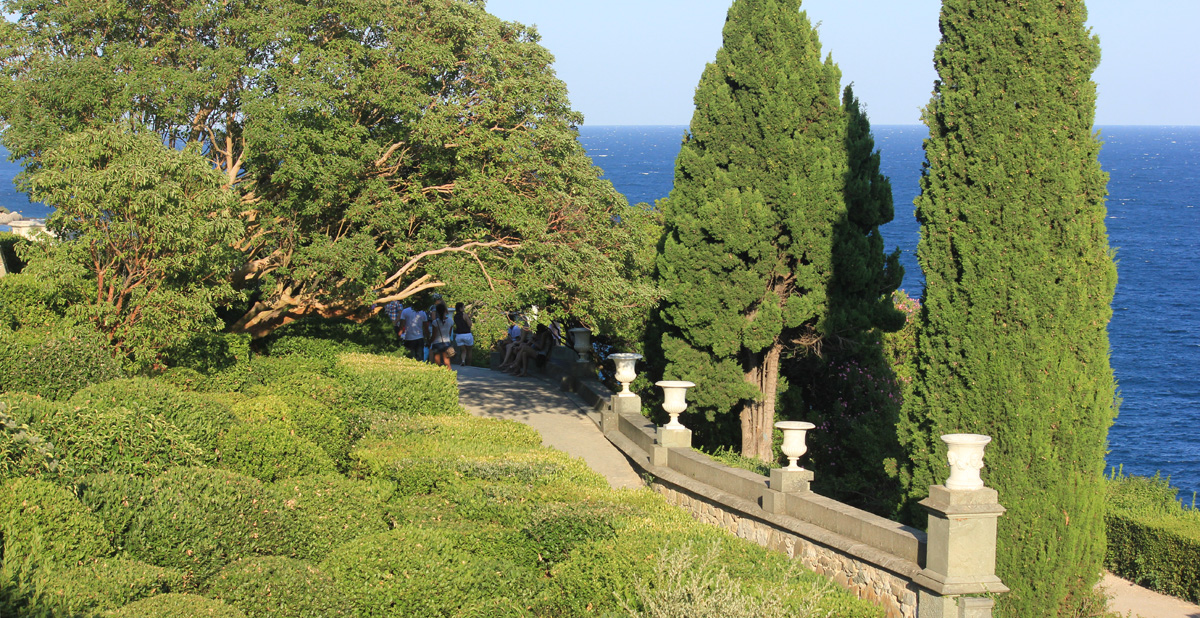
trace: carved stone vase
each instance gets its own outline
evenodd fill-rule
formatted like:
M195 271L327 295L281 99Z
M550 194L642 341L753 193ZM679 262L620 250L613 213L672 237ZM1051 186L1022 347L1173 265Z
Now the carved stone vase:
M979 473L984 466L984 451L987 444L993 439L989 436L976 434L948 434L940 437L949 446L947 455L951 471L950 476L943 485L947 488L953 490L975 490L984 488L984 484Z

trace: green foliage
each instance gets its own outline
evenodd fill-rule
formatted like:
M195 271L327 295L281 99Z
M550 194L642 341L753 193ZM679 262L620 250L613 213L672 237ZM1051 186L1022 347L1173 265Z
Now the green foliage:
M1130 476L1114 473L1108 482L1105 521L1107 532L1107 551L1104 566L1114 573L1137 584L1196 603L1200 601L1200 565L1196 558L1200 553L1200 510L1181 505L1177 497L1178 489L1171 486L1168 479Z
M177 569L203 582L230 562L244 556L274 554L285 545L277 508L270 503L263 485L255 479L225 470L205 468L174 468L153 479L143 480L132 477L104 474L87 477L80 486L81 500L106 522L115 533L119 547L134 558L159 566Z
M456 616L485 599L527 596L540 585L541 574L533 569L501 558L467 553L461 545L470 541L463 536L446 531L414 527L401 527L389 532L360 538L337 549L319 566L321 570L331 575L343 588L363 618L389 616L414 616L441 617ZM475 547L487 547L486 543L475 543Z
M103 616L104 612L118 609L130 603L159 594L186 591L190 588L187 578L180 572L120 558L109 558L64 570L53 572L42 581L40 587L47 603L58 607L62 615L92 617Z
M7 392L22 391L36 394L52 399L66 399L79 390L89 385L123 377L124 373L120 362L114 358L105 337L86 325L45 330L23 329L8 337L0 337L0 342L7 347L6 354L0 357L0 375L4 376L5 383L0 388Z
M4 147L36 177L48 151L119 121L153 129L162 141L205 156L209 173L220 174L245 228L238 244L243 267L229 271L238 285L257 292L234 327L260 337L298 318L317 314L366 318L377 299L409 297L432 287L495 307L554 302L587 323L635 331L654 291L638 279L644 272L643 211L631 208L587 157L573 130L583 118L570 108L565 85L555 77L535 30L492 17L480 2L422 0L381 5L369 0L340 1L334 8L301 0L236 0L213 12L205 5L154 5L143 11L114 11L90 1L6 0L5 9L15 19L3 29L5 91L0 97ZM201 228L219 223L226 211L197 190L194 222ZM168 157L153 149L140 167L118 160L108 168L134 177ZM85 164L97 149L85 142L74 158ZM190 327L212 314L202 311L179 317ZM140 182L115 189L114 196L129 195ZM146 196L171 196L166 187Z
M53 476L65 471L54 452L53 444L49 443L25 423L20 422L7 411L8 404L0 400L0 480L20 477Z
M26 244L29 240L17 234L10 232L0 232L0 259L4 260L4 265L9 274L19 274L22 270L24 266L24 262L20 259L17 247ZM7 212L6 209L0 208L1 211Z
M210 397L178 389L165 381L138 377L129 379L114 380L90 386L78 392L69 400L72 404L100 409L109 409L117 407L143 410L161 417L177 427L197 446L204 451L206 461L215 459L218 437L233 421L233 414L229 408Z
M1100 144L1093 131L1096 88L1090 77L1099 60L1099 45L1086 26L1086 8L1081 0L1036 0L1015 6L972 0L944 0L940 20L942 37L934 56L939 78L923 119L930 130L916 213L922 227L918 256L926 281L917 342L916 379L911 400L906 401L898 431L911 462L901 471L910 507L946 474L945 448L938 435L960 432L990 434L985 482L996 489L1007 511L999 523L997 574L1012 591L997 598L997 617L1073 616L1093 593L1104 555L1103 476L1106 434L1116 411L1107 329L1117 274L1105 229L1106 176L1097 160Z
M37 549L37 559L49 564L64 567L86 564L97 558L107 557L113 553L110 532L101 520L90 513L67 489L40 479L17 478L9 480L0 486L0 530L4 538L4 562L19 563Z
M566 560L574 547L586 542L602 542L615 536L615 528L612 514L591 505L561 505L551 504L534 513L532 521L520 530L532 543L537 552L539 561L549 565Z
M244 558L232 563L214 576L209 583L208 596L240 610L249 618L272 618L278 616L293 618L321 618L356 615L343 590L332 578L306 562L288 558L272 557Z
M280 420L263 420L235 423L220 437L221 467L267 482L299 476L329 473L336 471L336 465L326 452L313 442L299 435L293 423Z
M458 388L455 374L439 367L405 358L391 358L371 355L347 353L341 356L338 367L342 381L355 406L400 416L419 415L466 415L458 404Z
M31 259L77 265L84 270L93 292L86 302L73 305L69 312L94 324L123 355L128 355L140 368L159 364L165 351L191 338L194 334L222 327L213 308L237 297L227 277L238 256L231 245L243 233L242 223L231 214L240 208L235 195L221 187L228 180L200 154L198 143L179 151L165 144L156 127L99 123L77 133L62 136L36 157L37 163L21 176L31 198L55 208L46 225L61 241L38 244L45 251Z
M10 274L0 277L0 331L7 329L13 330L27 327L45 329L52 327L64 317L66 300L48 281L33 274Z
M111 614L109 618L144 618L148 616L159 618L248 618L242 612L223 603L192 594L169 593L155 596L129 604Z
M337 464L343 464L349 449L349 437L346 423L328 407L313 399L291 395L266 395L251 398L233 405L232 410L243 422L281 421L290 425L297 436L318 445Z
M388 527L385 519L379 490L366 482L348 480L335 474L299 477L277 481L267 488L267 495L273 507L278 509L286 543L281 552L305 560L320 561L334 548L359 537L386 531ZM249 613L248 608L238 606Z
M730 9L715 62L707 66L695 93L696 110L676 164L675 186L662 208L665 225L656 272L666 298L661 308L661 353L665 360L664 377L696 382L688 397L711 424L696 435L711 446L730 443L731 437L723 434L731 412L740 414L742 455L772 460L771 427L774 421L779 371L784 349L812 353L824 339L830 347L877 328L896 329L900 322L886 297L901 279L896 255L884 258L878 226L892 218L890 186L880 174L867 121L848 90L845 111L838 99L840 72L830 59L823 61L816 33L796 0L737 0Z
M164 362L172 367L187 368L206 373L218 372L241 362L250 361L250 336L243 334L202 331L193 334L187 340L174 344L164 352Z

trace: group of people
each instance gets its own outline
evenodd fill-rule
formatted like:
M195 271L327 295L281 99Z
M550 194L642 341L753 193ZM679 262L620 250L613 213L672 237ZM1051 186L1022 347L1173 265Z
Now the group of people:
M506 338L499 343L499 348L505 352L500 369L516 376L527 376L530 362L540 365L547 359L552 348L562 340L557 324L550 326L539 323L534 333L522 325L523 319L519 314L511 314L510 318L511 324Z
M451 369L451 359L458 356L460 365L469 365L472 360L474 342L472 317L461 302L456 303L453 313L448 309L443 298L435 294L433 299L435 303L426 310L403 306L397 301L388 302L384 308L410 355L417 360L426 360L426 347L428 342L428 361Z

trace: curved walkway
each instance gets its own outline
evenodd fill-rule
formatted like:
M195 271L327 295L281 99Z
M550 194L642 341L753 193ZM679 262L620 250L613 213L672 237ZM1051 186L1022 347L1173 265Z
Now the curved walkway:
M583 459L592 469L606 477L613 488L630 488L643 487L644 483L621 452L612 445L599 429L597 421L591 418L587 408L578 398L534 377L517 378L501 372L478 368L454 366L458 376L461 405L475 416L514 420L530 426L540 433L545 445ZM1135 585L1106 572L1101 587L1110 598L1110 610L1143 618L1200 618L1200 607Z
M645 484L623 455L603 435L580 400L568 393L560 391L543 381L532 377L514 377L502 372L472 367L455 366L460 390L460 404L475 416L514 420L530 426L539 432L543 439L543 444L584 460L592 469L606 477L613 488L640 488Z

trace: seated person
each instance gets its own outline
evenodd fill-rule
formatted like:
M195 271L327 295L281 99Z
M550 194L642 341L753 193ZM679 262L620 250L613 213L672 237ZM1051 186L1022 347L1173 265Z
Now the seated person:
M540 364L548 355L553 345L553 340L549 328L543 324L539 324L536 333L528 343L524 344L518 349L515 361L508 371L515 375L528 376L528 363L532 360Z

